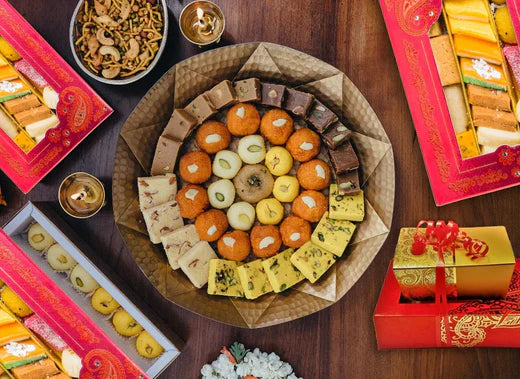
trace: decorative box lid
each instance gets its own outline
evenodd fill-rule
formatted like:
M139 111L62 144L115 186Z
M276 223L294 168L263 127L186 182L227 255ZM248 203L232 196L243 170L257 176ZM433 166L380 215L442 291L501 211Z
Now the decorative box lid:
M111 108L67 63L19 13L11 6L7 0L0 0L0 34L44 80L60 97L55 110L51 109L50 113L59 119L58 125L49 129L27 154L4 131L0 129L0 167L24 193L28 192L85 138L113 112ZM31 142L31 137L23 130L16 138L22 135L24 143ZM31 82L24 78L28 86L35 89ZM5 113L4 117L15 117ZM32 141L31 146L36 142Z

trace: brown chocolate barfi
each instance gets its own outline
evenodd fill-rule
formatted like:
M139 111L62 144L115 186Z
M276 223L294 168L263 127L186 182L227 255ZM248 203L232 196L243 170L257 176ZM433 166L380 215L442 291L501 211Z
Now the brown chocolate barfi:
M232 84L229 80L225 80L218 84L210 90L206 92L206 94L212 104L217 110L228 106L233 104L237 102L237 96L234 88Z
M517 121L515 115L511 112L504 112L488 108L477 106L473 106L472 109L473 119L475 126L480 126L514 132L517 130Z
M456 58L453 52L448 35L442 35L430 39L433 53L440 77L442 86L446 86L458 83L461 81Z
M305 92L300 91L288 88L286 91L286 97L284 107L287 110L298 116L305 117L311 106L314 100L314 96Z
M41 104L37 96L33 94L30 94L25 96L7 101L3 103L3 104L9 113L14 114L25 111L32 108L40 106Z
M352 133L350 129L349 129L343 124L339 120L329 127L327 131L322 134L322 138L329 148L334 149L344 143L350 139Z
M314 127L319 133L324 133L330 125L338 120L338 117L328 108L322 103L319 100L315 99L309 114L308 116L308 120Z
M13 115L14 117L21 125L26 126L34 123L48 118L52 116L52 113L48 107L42 105Z
M341 174L349 171L354 170L359 168L359 161L356 153L350 141L333 150L329 150L329 153L332 165L336 174Z
M286 87L285 85L281 85L270 83L265 83L261 83L262 92L261 105L272 106L279 108L281 108L283 103Z
M205 94L201 94L185 107L184 110L188 111L191 115L195 117L199 125L212 116L216 113L216 109Z
M248 78L250 79L241 80L234 82L235 91L239 102L243 103L244 102L257 102L261 100L261 86L260 81L256 78Z
M336 180L338 187L338 193L345 195L357 195L360 191L360 187L359 174L357 169L341 174L336 174Z
M511 111L511 100L507 92L502 91L494 89L491 89L471 84L468 84L467 87L468 101L470 104L504 111Z
M173 140L164 136L160 136L156 148L151 170L151 175L154 176L159 175L163 175L169 173L173 173L179 151L182 143L176 140Z
M197 124L197 119L190 113L183 109L175 109L171 116L171 117L162 134L162 135L179 141L183 141L190 133Z

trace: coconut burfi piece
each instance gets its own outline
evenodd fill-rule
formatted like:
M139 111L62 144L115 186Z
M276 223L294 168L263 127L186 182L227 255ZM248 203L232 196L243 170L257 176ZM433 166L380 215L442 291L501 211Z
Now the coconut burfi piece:
M304 279L304 275L291 263L290 259L294 252L294 249L290 248L268 259L262 260L262 265L273 290L278 294L300 282Z
M328 217L328 212L326 212L315 229L311 236L311 242L315 245L324 249L334 254L339 257L341 257L350 241L355 230L356 225L346 220L336 220Z
M193 224L190 224L165 235L161 236L161 241L165 250L170 266L175 270L179 268L178 260L182 256L196 244L200 241L199 237Z
M237 96L238 102L242 103L249 102L257 102L261 100L261 85L259 79L255 78L248 78L250 79L239 80L233 83L235 91Z
M165 203L142 211L151 242L155 244L161 243L161 239L160 237L182 227L184 225L183 220L180 214L180 209L178 203L175 201L170 201Z
M201 94L185 107L184 110L188 112L197 120L198 124L201 124L216 113L216 109L210 101L206 94Z
M190 134L193 129L197 124L197 120L192 114L187 111L183 109L175 109L172 114L169 121L164 130L162 135L175 140L182 141Z
M140 208L142 211L170 201L174 200L177 192L177 181L175 173L150 177L142 177L138 178L138 187Z
M210 90L206 92L206 94L212 104L216 109L220 109L228 106L233 104L237 102L237 97L232 83L228 80L225 80L218 84Z
M240 281L242 285L243 291L247 299L255 299L265 294L273 291L273 290L266 274L261 260L257 258L257 260L250 262L238 267L237 269Z
M182 143L164 136L160 136L158 140L152 165L151 170L151 176L162 175L172 173L175 167L176 162L179 151Z
M207 292L211 295L216 295L236 297L243 297L244 295L238 273L237 269L238 265L237 263L238 262L220 259L212 259L209 265L208 288Z
M309 241L297 250L291 257L291 263L312 283L316 282L336 261L335 255L322 248L315 245L310 241Z
M364 204L364 194L361 189L358 194L347 196L339 193L337 184L331 184L329 194L329 217L333 219L340 220L358 221L359 222L363 221L365 213Z
M218 258L215 252L207 241L201 241L196 244L179 258L178 263L181 269L195 287L202 288L208 281L210 269L210 262L213 260Z

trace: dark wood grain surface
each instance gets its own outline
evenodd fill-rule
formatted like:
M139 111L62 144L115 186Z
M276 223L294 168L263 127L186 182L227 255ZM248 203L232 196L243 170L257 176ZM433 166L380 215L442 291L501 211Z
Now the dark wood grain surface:
M227 17L227 27L223 43L228 44L252 41L267 41L283 44L310 54L338 67L348 75L370 102L383 124L393 144L396 163L396 200L392 231L384 246L365 274L344 298L331 307L311 316L278 326L257 330L244 330L219 324L184 310L162 299L131 259L115 226L110 204L96 217L87 221L71 220L58 208L56 195L59 184L65 176L76 171L87 171L101 178L109 190L111 181L116 141L122 125L141 97L166 70L175 63L200 51L182 38L177 26L178 15L186 1L169 0L171 27L166 52L159 64L148 77L135 84L121 88L100 84L82 75L117 111L61 163L27 196L23 195L4 174L0 172L0 184L7 198L8 208L0 208L0 223L4 223L29 200L51 202L61 215L128 284L157 311L186 343L181 355L161 377L168 378L197 378L202 365L216 357L221 346L239 340L249 346L257 346L266 351L275 351L295 368L298 375L308 378L474 378L478 377L499 378L518 377L520 370L520 352L513 349L421 350L377 351L372 315L389 261L392 256L400 226L413 226L421 218L454 219L464 226L491 225L506 225L514 247L520 252L520 238L517 208L520 188L513 188L440 208L435 206L395 61L377 0L216 0ZM69 22L76 2L72 0L11 0L14 6L77 71L68 43Z

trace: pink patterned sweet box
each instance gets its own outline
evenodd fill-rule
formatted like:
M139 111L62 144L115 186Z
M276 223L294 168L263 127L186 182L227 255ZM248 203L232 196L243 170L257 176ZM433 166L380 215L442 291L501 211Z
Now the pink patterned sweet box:
M5 0L0 0L0 167L23 192L27 193L85 138L113 112L110 107L58 54L28 22Z
M135 301L129 300L115 283L113 275L110 280L99 266L95 264L80 250L77 239L73 242L62 230L63 224L45 204L28 203L19 213L0 230L0 279L23 300L31 310L63 340L67 347L76 353L81 359L79 378L84 379L105 378L122 379L133 379L155 378L181 353L178 347L182 343L174 334L167 335L156 326L162 322L143 303L138 308ZM92 293L88 294L74 286L74 268L70 271L57 270L52 264L48 248L42 251L29 242L35 235L30 229L35 225L41 228L72 257L74 263L88 273L88 277L95 281L97 288L109 294L111 298L117 302L117 307L108 315L95 308ZM138 334L122 336L114 321L117 312L125 312L132 317L131 322L141 326ZM146 343L144 352L139 349L139 335L147 333L161 346L161 350L151 355L157 347ZM27 319L23 314L20 321L26 325ZM83 273L81 284L88 283ZM43 342L50 345L49 340L42 337ZM44 236L39 230L35 236ZM41 242L41 237L33 240ZM147 316L142 312L146 308Z
M518 1L508 0L506 5L496 5L490 0L379 0L406 94L436 204L442 205L506 188L520 184L520 136L518 121L519 110L520 53L516 36L520 36L520 5Z

